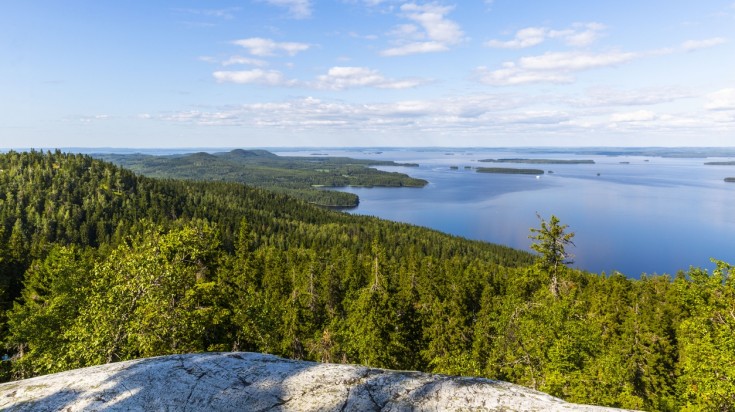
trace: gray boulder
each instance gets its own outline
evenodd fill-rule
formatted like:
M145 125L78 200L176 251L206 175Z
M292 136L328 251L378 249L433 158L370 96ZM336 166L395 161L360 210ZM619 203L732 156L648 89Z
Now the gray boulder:
M93 411L97 410L188 411L497 411L601 411L614 409L568 403L543 393L509 383L487 379L455 377L414 372L392 371L359 366L295 361L264 354L235 352L231 353L208 353L166 356L115 363L80 369L0 385L0 410L19 411Z

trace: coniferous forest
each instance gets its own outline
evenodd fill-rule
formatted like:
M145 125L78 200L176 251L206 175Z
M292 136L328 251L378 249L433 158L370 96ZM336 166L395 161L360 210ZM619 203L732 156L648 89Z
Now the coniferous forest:
M674 276L652 276L634 280L619 274L594 274L566 268L562 247L573 235L553 217L528 234L536 239L535 255L506 247L462 239L419 227L327 210L278 193L234 183L151 179L88 156L53 152L0 153L0 336L6 356L0 372L3 380L18 379L113 361L175 353L236 350L264 352L296 359L356 363L379 367L487 377L519 383L574 402L653 410L735 410L735 283L732 266L720 261L712 272L694 268Z

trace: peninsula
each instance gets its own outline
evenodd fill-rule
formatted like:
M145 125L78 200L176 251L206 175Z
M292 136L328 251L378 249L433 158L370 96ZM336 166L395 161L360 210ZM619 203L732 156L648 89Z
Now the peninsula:
M398 163L391 161L372 160L322 156L316 157L280 156L265 150L249 150L237 149L228 152L214 153L201 152L188 154L159 156L143 154L92 154L97 158L114 163L146 176L157 178L168 178L207 181L222 181L242 183L287 194L305 201L322 206L335 207L354 207L359 204L358 195L326 189L346 187L424 187L428 182L424 180L413 178L405 174L378 170L372 166L391 166L418 167L415 163Z

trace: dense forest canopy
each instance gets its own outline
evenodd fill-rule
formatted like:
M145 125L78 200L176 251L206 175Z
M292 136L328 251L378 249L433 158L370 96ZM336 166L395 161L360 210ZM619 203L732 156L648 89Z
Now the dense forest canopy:
M353 186L374 187L422 187L428 183L424 180L414 178L402 173L382 171L369 166L419 166L415 164L401 164L390 161L355 159L343 157L312 156L308 157L288 156L280 156L265 150L250 150L236 149L229 152L211 153L200 152L191 154L160 156L137 154L96 154L92 156L120 165L137 173L152 177L195 180L236 182L264 188L286 194L321 206L350 207L357 206L359 200L356 194L329 190L328 188Z
M34 151L0 154L0 285L2 312L0 335L9 359L2 362L3 379L17 379L89 365L161 354L223 350L250 350L319 361L360 363L372 366L491 377L530 386L571 401L652 410L732 410L735 406L735 287L731 266L720 261L711 273L695 268L674 277L656 276L632 280L619 274L592 274L566 268L564 250L547 248L572 236L554 217L533 232L541 258L502 246L458 238L419 227L330 211L272 191L226 182L201 182L147 178L89 156Z

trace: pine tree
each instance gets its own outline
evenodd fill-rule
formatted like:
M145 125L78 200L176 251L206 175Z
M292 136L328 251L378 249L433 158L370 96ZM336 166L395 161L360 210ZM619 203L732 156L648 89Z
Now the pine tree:
M573 263L572 256L566 249L570 245L574 246L572 240L574 233L566 233L567 225L559 225L559 220L556 216L552 215L548 223L538 214L537 215L541 223L540 229L532 228L530 238L537 242L531 245L532 249L540 254L537 262L540 268L548 274L551 278L549 287L554 297L558 297L559 293L559 275L562 267L569 264Z

